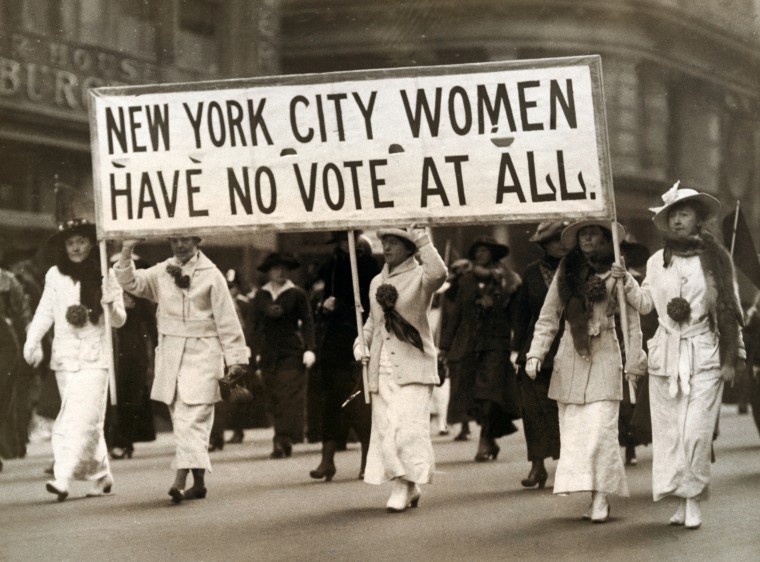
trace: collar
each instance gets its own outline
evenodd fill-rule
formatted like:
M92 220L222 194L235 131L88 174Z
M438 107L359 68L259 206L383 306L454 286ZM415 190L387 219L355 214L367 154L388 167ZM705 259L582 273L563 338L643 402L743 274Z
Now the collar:
M289 289L297 287L289 278L279 289L275 287L271 281L264 285L261 289L269 292L272 296L273 300L275 300L283 293Z
M416 259L413 254L406 260L400 264L391 272L389 270L388 263L384 264L381 274L384 279L398 275L404 273L417 267L417 263Z
M177 258L173 257L169 259L169 262L174 265L181 267L184 272L190 274L195 270L208 269L217 267L211 261L200 249L193 257L184 264L181 264Z

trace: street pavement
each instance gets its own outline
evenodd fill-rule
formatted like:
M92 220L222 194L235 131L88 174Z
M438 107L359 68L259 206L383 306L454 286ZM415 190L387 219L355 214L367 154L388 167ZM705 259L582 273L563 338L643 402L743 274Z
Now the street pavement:
M247 431L245 442L211 454L214 471L207 477L208 498L173 505L167 493L174 475L170 467L173 449L172 436L163 432L154 443L137 444L134 458L112 462L115 484L111 496L86 499L88 483L74 482L69 498L61 504L45 491L43 471L51 459L49 442L31 444L27 459L7 461L0 477L0 561L133 561L238 561L300 560L357 561L603 560L612 561L728 560L735 562L760 560L760 438L750 416L739 416L734 406L725 406L721 419L721 435L715 446L717 461L713 466L712 497L703 503L703 528L693 531L666 525L676 506L673 501L651 502L651 450L639 447L639 465L627 468L631 498L611 498L611 519L601 526L580 520L589 503L590 494L554 496L549 488L524 490L519 483L529 469L522 432L500 439L501 453L496 462L473 463L476 441L454 443L451 436L433 436L438 468L433 485L425 486L419 508L392 515L383 509L391 487L366 485L357 479L359 456L356 444L336 457L338 473L332 483L311 480L307 473L319 463L319 445L297 445L292 459L268 460L272 430ZM556 464L551 460L549 485Z

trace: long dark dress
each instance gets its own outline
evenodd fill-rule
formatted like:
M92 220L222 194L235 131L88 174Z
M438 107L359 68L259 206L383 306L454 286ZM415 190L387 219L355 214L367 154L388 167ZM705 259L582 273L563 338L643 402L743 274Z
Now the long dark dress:
M361 370L354 359L353 344L357 336L356 316L349 256L337 247L333 256L319 269L318 276L324 283L323 302L330 297L335 297L335 307L332 312L321 308L318 312L322 337L317 355L324 400L323 407L323 441L345 442L349 428L353 428L361 442L368 446L370 436L371 418L371 409L361 397L354 400L345 408L341 408L342 404L358 386L361 376ZM373 257L365 255L357 255L357 264L361 303L364 311L363 318L365 322L369 312L369 284L381 270Z
M450 397L447 415L448 424L465 423L471 420L469 413L472 409L471 385L465 377L464 360L467 355L467 349L470 339L469 326L461 326L446 342L447 348L443 347L442 340L440 347L446 351L446 360L450 382ZM441 335L445 332L450 323L458 320L456 305L456 299L459 287L460 278L456 277L451 281L451 285L445 292L441 301Z
M513 278L511 287L491 276L480 278L472 271L461 276L455 303L451 310L451 314L442 329L440 348L447 350L451 348L458 331L462 329L467 336L466 352L462 364L463 368L462 381L469 390L473 407L469 413L481 426L484 437L494 439L518 431L513 421L521 417L521 409L514 369L509 361L511 322L510 304L515 284ZM492 307L484 307L477 303L486 295L491 297L494 303Z
M534 327L546 297L549 285L560 261L544 258L528 265L523 273L523 282L514 299L514 329L512 349L519 353L518 358L519 369L518 378L522 399L523 413L523 422L527 447L528 460L536 461L548 458L558 459L560 454L560 441L557 402L548 398L548 392L553 366L553 362L565 324L561 324L557 334L535 380L530 379L525 372L526 355L532 340Z
M315 350L313 321L308 299L303 289L291 284L274 299L268 284L258 291L253 301L254 317L253 323L254 335L251 340L253 357L260 356L260 363L269 404L274 423L275 443L302 442L304 438L306 379L306 372L303 362L304 350Z

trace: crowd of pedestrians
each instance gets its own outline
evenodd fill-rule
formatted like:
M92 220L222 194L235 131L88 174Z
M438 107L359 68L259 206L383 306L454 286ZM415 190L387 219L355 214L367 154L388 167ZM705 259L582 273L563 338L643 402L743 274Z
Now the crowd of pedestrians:
M375 232L383 256L373 255L368 237L340 231L329 234L330 253L304 289L292 280L301 263L292 253L272 252L257 266L265 281L252 289L234 268L223 274L201 249L202 240L191 233L169 239L170 258L151 266L135 255L136 240L125 240L104 277L93 223L76 217L61 223L48 243L56 262L45 274L35 258L0 271L0 359L0 458L23 457L32 419L52 418L53 465L46 489L63 502L76 479L90 481L89 496L107 495L115 484L110 461L132 458L136 443L155 439L152 400L167 405L176 444L169 495L174 503L207 497L206 473L212 469L210 453L225 446L224 430L231 430L230 443L241 443L253 418L266 419L273 428L271 459L287 459L306 438L321 440L321 460L308 476L330 482L336 474L335 455L353 438L360 444L357 476L369 484L392 483L386 508L393 513L416 507L436 468L430 431L445 436L456 425L455 440L466 441L479 425L474 462L496 462L502 438L518 432L517 419L522 421L530 468L521 486L544 488L551 477L547 460L558 460L553 478L554 494L590 493L590 507L582 517L599 524L609 519L611 495L628 496L625 466L636 464L635 446L653 443L653 500L674 496L680 500L670 523L698 529L702 521L700 503L709 491L711 454L724 386L745 371L743 316L730 257L705 227L721 206L715 197L675 184L664 196L652 219L664 238L664 248L654 253L627 239L623 225L594 219L542 222L530 238L542 255L519 274L508 265L509 246L489 236L476 237L462 258L445 263L426 230L389 228ZM117 407L107 408L110 365L115 367ZM624 260L615 262L615 240L621 240ZM754 308L746 332L751 335L758 316ZM431 430L431 407L439 424Z

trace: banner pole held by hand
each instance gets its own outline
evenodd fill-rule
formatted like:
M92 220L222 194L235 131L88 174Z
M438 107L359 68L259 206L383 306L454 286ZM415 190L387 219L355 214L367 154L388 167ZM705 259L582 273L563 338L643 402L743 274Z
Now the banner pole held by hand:
M354 230L348 230L348 243L352 280L357 327L357 331L362 359L362 378L365 403L370 404L371 400L369 391L368 380L368 366L366 358L366 346L363 334L363 320L362 315L363 309L361 303L355 241L354 234Z
M105 328L106 344L111 359L108 364L109 378L109 392L111 405L117 406L116 382L114 362L113 343L113 337L110 318L110 309L107 305L103 307L103 313ZM108 277L108 260L105 240L99 241L101 274L105 284Z

